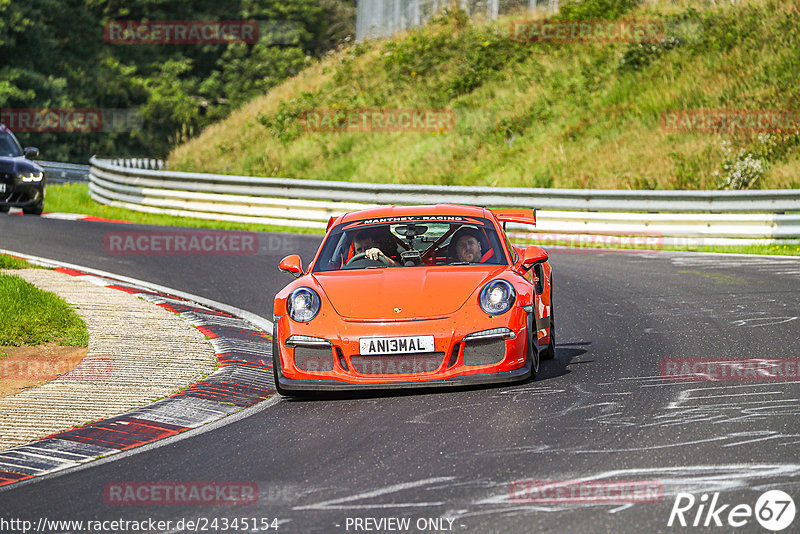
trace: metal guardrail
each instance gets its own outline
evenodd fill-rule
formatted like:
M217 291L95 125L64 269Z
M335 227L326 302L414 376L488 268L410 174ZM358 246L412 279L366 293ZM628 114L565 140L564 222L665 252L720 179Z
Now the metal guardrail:
M137 169L144 169L159 170L166 169L168 166L167 162L159 159L145 158L118 158L109 161L112 165Z
M122 166L112 161L92 158L90 162L90 194L96 201L142 211L200 218L302 227L324 228L329 217L347 211L388 204L419 204L452 203L496 207L537 207L538 233L607 235L656 235L683 243L725 244L800 237L800 214L786 214L781 212L800 211L800 190L716 191L647 191L508 188L358 183L176 172Z
M42 161L35 161L44 168L48 183L64 183L87 182L89 179L89 165L82 165L69 163Z
M42 161L35 161L44 168L49 183L65 183L88 182L90 166L86 165L60 162ZM144 158L129 158L125 159L118 159L112 160L112 164L118 166L141 169L153 169L157 170L164 169L168 166L163 160Z

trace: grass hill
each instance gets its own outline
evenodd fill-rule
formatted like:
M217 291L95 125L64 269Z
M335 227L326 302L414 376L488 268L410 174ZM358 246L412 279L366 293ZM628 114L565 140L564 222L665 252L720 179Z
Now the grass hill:
M514 21L546 18L545 14L522 13L492 22L471 20L461 11L452 9L424 27L384 40L352 44L326 57L172 151L169 160L174 170L346 181L536 187L650 189L800 188L800 134L789 132L763 134L734 131L711 133L666 131L661 124L662 113L678 110L794 110L800 127L800 4L793 0L647 2L642 5L635 0L580 0L562 4L559 20L625 19L658 21L665 29L663 38L651 43L515 42L509 29ZM450 109L456 120L451 131L423 132L308 132L302 126L303 111L350 109Z

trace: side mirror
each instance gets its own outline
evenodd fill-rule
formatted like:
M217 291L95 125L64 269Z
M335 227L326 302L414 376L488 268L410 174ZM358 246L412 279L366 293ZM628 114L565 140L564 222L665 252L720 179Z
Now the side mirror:
M38 148L34 147L25 147L24 150L24 154L25 158L30 159L38 158L39 152Z
M278 265L278 269L282 272L285 272L291 274L296 278L300 277L303 274L302 261L299 255L295 254L286 257L281 260Z
M522 261L522 266L526 271L538 264L543 263L548 260L549 256L547 252L539 246L531 245L525 249Z

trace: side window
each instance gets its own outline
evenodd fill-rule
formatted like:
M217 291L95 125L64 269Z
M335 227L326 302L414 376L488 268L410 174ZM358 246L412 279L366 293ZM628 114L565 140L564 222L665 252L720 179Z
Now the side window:
M327 242L320 255L319 259L314 268L315 272L335 270L340 269L346 260L347 256L349 241L347 234L344 232L330 234Z

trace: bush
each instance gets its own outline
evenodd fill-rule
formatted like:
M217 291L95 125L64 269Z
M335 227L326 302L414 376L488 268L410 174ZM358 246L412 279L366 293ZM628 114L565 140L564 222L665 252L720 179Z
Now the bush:
M270 133L275 137L279 139L281 143L287 144L301 135L303 130L301 122L304 112L309 111L315 108L317 104L317 99L314 93L303 92L299 98L292 99L287 102L283 101L279 103L277 112L272 116L262 113L257 116L258 122L265 126Z
M628 12L639 4L640 0L575 0L566 2L559 7L559 18L566 20L610 19L609 20L617 19Z
M714 175L720 179L719 188L735 190L750 189L764 175L765 169L765 164L762 160L752 153L741 148L738 153L734 155L730 142L724 141L722 144L722 150L724 154L724 160L721 166L721 173L715 170Z

